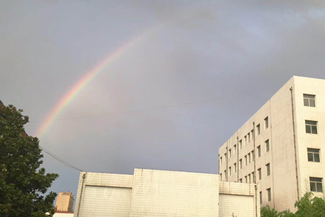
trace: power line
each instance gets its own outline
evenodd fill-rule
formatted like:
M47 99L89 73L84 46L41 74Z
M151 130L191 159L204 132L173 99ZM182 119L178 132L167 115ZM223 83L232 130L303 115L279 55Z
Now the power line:
M169 108L185 106L201 104L203 104L211 102L222 99L220 98L214 98L216 99L211 99L201 102L190 102L178 104L170 105L163 106L150 108L144 109L132 110L121 112L116 112L108 113L100 115L88 116L83 116L64 118L54 119L51 121L62 121L67 120L82 119L102 117L107 116L114 115L118 115L135 113L139 113L148 111L164 109ZM28 123L37 123L44 122L40 120L38 121L31 121ZM229 100L229 97L228 98Z
M84 171L72 165L59 157L49 151L44 149L44 148L40 146L40 147L42 150L43 151L49 155L56 160L60 162L66 166L79 171L82 172Z

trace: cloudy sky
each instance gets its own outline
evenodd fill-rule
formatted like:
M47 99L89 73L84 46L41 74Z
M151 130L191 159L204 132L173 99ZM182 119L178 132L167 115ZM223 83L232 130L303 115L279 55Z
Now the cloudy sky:
M132 174L134 168L141 168L211 173L218 173L218 148L247 120L286 82L294 75L306 76L325 79L325 1L301 0L296 1L188 0L77 0L26 0L22 1L2 0L0 6L0 99L5 105L12 104L24 110L24 114L30 116L30 122L26 127L27 134L34 136L54 108L84 76L108 58L112 58L69 102L53 120L48 128L40 137L40 146L84 171L127 174ZM44 153L44 167L50 172L58 173L60 177L54 182L51 191L72 191L76 196L79 171L69 168Z

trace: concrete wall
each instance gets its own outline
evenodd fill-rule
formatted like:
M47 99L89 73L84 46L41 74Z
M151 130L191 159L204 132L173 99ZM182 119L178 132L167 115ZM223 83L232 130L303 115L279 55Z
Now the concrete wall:
M130 217L137 217L172 216L218 216L218 204L219 196L218 175L197 173L178 172L166 171L150 170L136 169L134 175L133 188Z
M259 191L258 187L254 184L247 184L228 182L219 182L219 216L221 217L225 216L244 217L259 217L260 215L259 197L258 193Z
M75 217L90 217L88 216L97 217L105 216L118 217L127 217L129 216L132 188L133 176L131 175L106 174L102 173L94 173L84 172L80 174L78 190L78 194L75 209Z
M296 77L295 82L294 91L296 115L296 131L299 165L299 180L300 198L305 192L310 190L309 181L309 177L314 177L323 178L323 189L325 189L324 185L325 171L325 148L324 144L325 138L325 80L319 79ZM308 162L307 153L307 148L311 148L320 149L320 162ZM305 120L313 120L317 122L318 134L308 134L305 130ZM315 95L316 105L315 107L304 106L303 101L303 94L310 94ZM315 193L314 191L315 196L323 197L323 193Z
M259 217L259 212L256 213L256 203L259 199L255 195L255 185L234 183L219 183L219 175L215 174L210 174L166 171L135 169L134 175L126 175L95 173L81 173L80 177L74 217L79 217L90 216L94 217L119 216L141 217L150 216L207 216L211 217L226 216L231 216L233 212L239 217L253 216Z

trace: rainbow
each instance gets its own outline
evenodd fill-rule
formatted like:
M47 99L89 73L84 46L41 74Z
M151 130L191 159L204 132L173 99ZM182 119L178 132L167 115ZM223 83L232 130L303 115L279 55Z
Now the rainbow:
M109 56L99 64L89 71L80 79L76 83L63 97L56 105L51 111L44 121L41 123L40 127L36 130L35 134L39 139L45 134L54 121L62 112L85 87L101 72L112 62L120 56L129 48L150 32L157 28L157 26L152 27L154 28L150 28L142 33L138 36L132 39L108 55Z

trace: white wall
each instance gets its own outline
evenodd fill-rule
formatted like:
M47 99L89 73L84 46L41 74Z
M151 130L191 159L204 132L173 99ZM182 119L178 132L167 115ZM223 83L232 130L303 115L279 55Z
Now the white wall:
M173 216L196 216L200 217L205 216L218 216L218 206L219 194L218 175L214 174L193 173L151 170L135 169L133 187L130 217L135 217Z
M106 174L102 173L96 173L82 172L80 176L77 199L75 209L75 217L110 217L128 217L129 215L131 196L132 192L132 188L133 176L131 175ZM81 204L79 207L79 202Z
M247 184L228 182L219 182L219 216L222 217L226 216L243 217L258 217L260 216L259 193L258 195L259 190L257 185L255 188L255 184Z
M106 217L110 216L119 217L141 217L168 216L172 217L179 216L207 217L230 216L229 214L235 213L238 217L259 217L259 212L254 212L260 208L255 206L255 202L259 200L256 196L255 185L251 184L246 184L223 182L219 183L219 175L215 174L192 173L186 172L164 171L155 170L135 169L134 175L126 175L95 173L81 173L80 177L74 217Z

